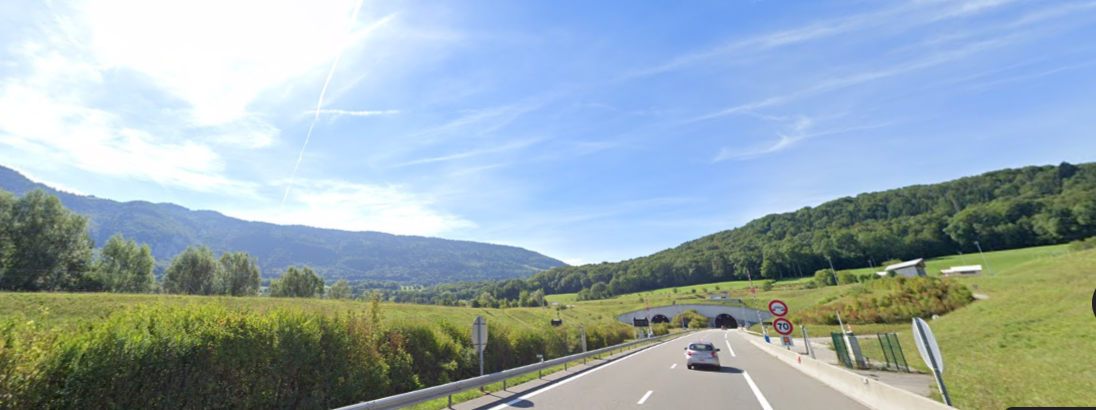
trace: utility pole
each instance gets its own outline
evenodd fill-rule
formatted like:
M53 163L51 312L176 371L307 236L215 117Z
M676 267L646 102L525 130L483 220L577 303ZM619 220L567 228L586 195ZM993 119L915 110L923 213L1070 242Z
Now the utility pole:
M832 273L835 280L835 285L838 286L840 285L836 272L833 266L831 258L827 255L826 258L831 268L831 273Z
M752 277L748 269L745 270L747 274L751 290L755 300L755 309L757 313L759 322L763 331L764 338L767 343L771 343L770 338L767 333L767 330L764 323L761 313L760 307L758 299L756 295L756 291L753 285L752 281Z
M980 254L982 257L985 264L991 275L995 274L994 273L991 266L989 265L988 260L985 256L982 250L978 241L974 241L974 243L978 249Z

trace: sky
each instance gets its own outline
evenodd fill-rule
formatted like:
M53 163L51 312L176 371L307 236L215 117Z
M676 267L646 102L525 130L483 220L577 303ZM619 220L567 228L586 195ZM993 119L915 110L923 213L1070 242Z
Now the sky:
M13 1L0 2L0 164L62 190L121 201L168 202L254 221L467 240L519 246L574 264L624 260L646 255L774 213L790 211L845 196L954 179L1002 168L1096 161L1096 1L970 0L867 1L720 0L683 3L615 1L385 1L197 0L182 2L132 0Z

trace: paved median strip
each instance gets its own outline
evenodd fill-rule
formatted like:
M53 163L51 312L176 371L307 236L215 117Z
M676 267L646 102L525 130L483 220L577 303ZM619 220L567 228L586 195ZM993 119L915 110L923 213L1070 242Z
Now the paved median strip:
M646 400L650 397L653 392L654 391L648 391L638 402L637 404L641 405L645 403Z

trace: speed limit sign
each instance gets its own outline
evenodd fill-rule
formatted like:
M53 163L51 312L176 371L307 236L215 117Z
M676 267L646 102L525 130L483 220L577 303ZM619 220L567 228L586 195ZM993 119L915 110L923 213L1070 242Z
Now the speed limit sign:
M789 335L793 332L794 328L791 322L784 318L779 318L773 321L773 327L779 334L784 335Z

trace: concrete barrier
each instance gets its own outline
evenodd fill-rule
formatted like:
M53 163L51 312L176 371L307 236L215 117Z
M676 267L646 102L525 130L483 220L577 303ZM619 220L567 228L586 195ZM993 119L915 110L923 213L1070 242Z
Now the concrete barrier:
M863 404L876 410L948 410L953 408L939 402L887 384L876 381L846 370L811 358L753 338L748 338L750 342L789 365Z

